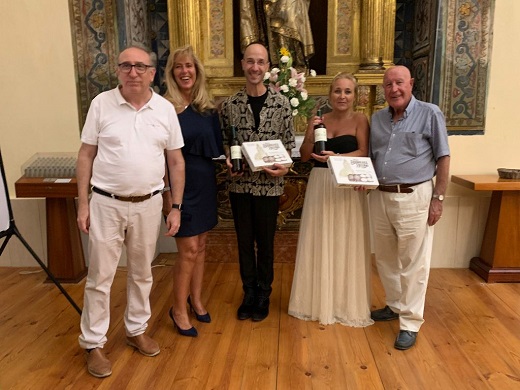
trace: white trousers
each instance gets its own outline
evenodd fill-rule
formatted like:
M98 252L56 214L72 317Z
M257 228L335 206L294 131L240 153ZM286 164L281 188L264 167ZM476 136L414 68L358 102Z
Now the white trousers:
M386 294L386 304L395 312L400 314L400 329L418 332L424 320L423 315L431 258L434 228L427 223L433 187L431 180L414 187L414 193L393 193L376 190L371 192L369 196L371 221L373 226L375 255L378 272Z
M131 337L144 333L151 314L149 297L153 282L151 267L154 255L161 222L162 197L157 195L145 201L137 203L119 201L93 192L90 202L89 264L84 296L84 305L81 318L79 344L84 349L103 347L107 340L106 336L110 321L110 291L124 244L126 248L127 258L127 304L124 317L124 322L127 336Z

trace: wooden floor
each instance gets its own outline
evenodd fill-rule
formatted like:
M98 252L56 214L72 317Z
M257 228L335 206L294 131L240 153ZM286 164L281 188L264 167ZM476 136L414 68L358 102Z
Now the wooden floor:
M313 389L520 389L520 284L487 284L469 270L435 269L431 271L424 324L415 347L408 351L398 351L392 348L399 322L381 323L365 328L350 328L340 325L322 326L315 322L301 321L286 315L294 264L276 264L271 313L267 319L258 323L236 320L236 310L242 297L237 264L231 263L211 263L207 265L204 300L214 320L210 325L195 322L200 336L195 339L180 336L173 329L167 312L170 305L172 268L168 266L154 268L155 283L151 296L153 313L147 332L161 344L161 353L154 358L144 357L126 345L122 318L125 307L125 270L118 270L112 293L112 320L105 351L113 364L113 375L98 380L87 373L83 353L78 344L79 316L53 284L44 283L44 273L22 275L19 268L0 268L0 389ZM383 291L374 270L372 306L379 307L384 303ZM78 304L82 305L83 283L64 286Z

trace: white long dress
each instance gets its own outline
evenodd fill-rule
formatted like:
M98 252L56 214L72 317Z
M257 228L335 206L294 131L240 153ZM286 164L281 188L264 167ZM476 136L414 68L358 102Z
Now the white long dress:
M370 315L370 250L366 192L343 188L335 188L329 169L314 167L310 173L301 219L294 275L288 310L290 315L303 320L318 321L322 324L340 323L347 326L362 327L373 324ZM340 144L348 140L337 139L350 136L341 136L334 139ZM340 153L343 148L338 147Z

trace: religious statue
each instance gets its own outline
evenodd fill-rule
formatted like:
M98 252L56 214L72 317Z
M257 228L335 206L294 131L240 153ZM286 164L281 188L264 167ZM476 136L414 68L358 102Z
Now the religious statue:
M268 48L271 66L278 66L280 48L285 47L292 54L293 62L292 66L301 71L308 69L308 61L314 53L314 45L308 12L309 10L310 0L240 0L240 41L242 53L250 43L259 42L264 44Z

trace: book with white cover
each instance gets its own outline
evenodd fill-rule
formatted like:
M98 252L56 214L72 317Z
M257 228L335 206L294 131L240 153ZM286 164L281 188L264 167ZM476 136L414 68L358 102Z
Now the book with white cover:
M292 165L292 160L284 146L280 140L269 140L267 141L246 142L242 143L242 152L249 166L252 171L260 171L264 167L270 168L276 163L288 167Z
M378 187L379 183L370 158L366 157L330 156L327 162L333 178L335 186L348 188L358 186L363 186L368 189L373 189Z

